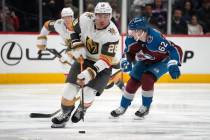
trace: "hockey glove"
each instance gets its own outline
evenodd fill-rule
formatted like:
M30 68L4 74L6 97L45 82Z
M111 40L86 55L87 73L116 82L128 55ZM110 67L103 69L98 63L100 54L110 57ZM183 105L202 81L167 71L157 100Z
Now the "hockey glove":
M122 58L120 64L121 70L124 72L128 72L132 70L132 65L126 58Z
M72 65L74 63L74 59L73 58L68 56L69 55L66 55L62 56L60 59L59 57L59 61L63 64L67 64Z
M73 49L67 52L67 53L69 56L70 57L71 57L79 62L79 59L82 55L83 59L86 59L86 49L84 47L80 47L80 48Z
M40 50L45 50L47 43L47 36L43 35L41 35L37 37L37 48Z
M87 69L83 71L79 74L78 73L77 80L78 78L77 83L82 86L83 85L85 85L89 83L89 81L90 81L96 77L96 73L93 69L88 67Z
M179 78L181 74L178 66L178 62L175 60L170 60L168 63L168 70L170 75L172 79L176 79Z

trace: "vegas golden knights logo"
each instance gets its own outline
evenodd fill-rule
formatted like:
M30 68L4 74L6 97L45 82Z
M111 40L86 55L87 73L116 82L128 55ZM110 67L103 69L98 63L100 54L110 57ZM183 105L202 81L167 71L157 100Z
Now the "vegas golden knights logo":
M97 54L98 52L99 47L99 43L95 42L90 38L87 36L86 41L86 45L87 49L90 53L91 54Z

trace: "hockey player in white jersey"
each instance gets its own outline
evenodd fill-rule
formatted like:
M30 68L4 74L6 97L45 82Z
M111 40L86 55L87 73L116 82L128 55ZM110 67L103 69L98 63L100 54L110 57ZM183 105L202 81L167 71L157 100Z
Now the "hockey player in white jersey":
M71 44L70 34L73 33L73 28L72 23L74 18L74 14L73 10L69 7L66 8L63 8L61 12L61 19L55 20L49 20L45 22L43 27L42 28L38 37L37 38L37 46L39 50L45 50L45 49L47 45L47 35L51 32L57 32L61 37L65 43L66 46L72 45ZM63 62L68 61L71 65L74 61L73 60L67 57L63 57L59 59L61 60L59 61Z
M117 28L111 20L112 14L112 9L108 2L99 2L96 6L93 13L86 12L73 22L73 26L75 33L72 33L71 36L72 44L70 49L69 54L74 56L75 59L84 58L83 71L81 71L81 64L79 61L75 61L71 68L68 76L67 81L62 98L61 105L62 113L56 117L52 118L52 128L60 128L65 127L66 123L70 118L71 114L75 107L75 97L79 92L81 95L80 87L84 85L83 91L84 95L84 109L80 103L71 118L71 122L75 123L79 122L82 118L82 116L86 111L93 103L95 97L97 93L101 94L106 86L108 82L111 75L112 69L112 65L119 62L116 56L116 52L119 42L120 35Z

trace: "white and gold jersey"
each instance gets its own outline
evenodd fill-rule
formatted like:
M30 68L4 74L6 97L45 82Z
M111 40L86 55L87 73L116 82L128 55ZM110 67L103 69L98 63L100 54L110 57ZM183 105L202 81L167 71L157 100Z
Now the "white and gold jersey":
M120 36L119 32L117 28L111 20L110 23L106 28L100 30L95 28L94 14L92 13L87 12L83 14L78 19L74 20L73 24L74 30L78 35L79 33L80 43L72 38L73 42L73 46L77 47L79 43L81 47L81 44L85 45L87 54L87 59L91 60L96 62L96 61L100 59L104 61L109 65L113 65L119 62L119 59L116 58L116 54L119 46L119 42Z

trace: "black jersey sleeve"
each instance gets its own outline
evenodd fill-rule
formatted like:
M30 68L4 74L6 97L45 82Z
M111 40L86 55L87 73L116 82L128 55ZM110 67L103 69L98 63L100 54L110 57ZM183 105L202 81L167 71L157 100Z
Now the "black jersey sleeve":
M46 21L44 24L45 27L51 32L56 32L55 27L54 29L55 21L56 20L48 20L50 21Z

